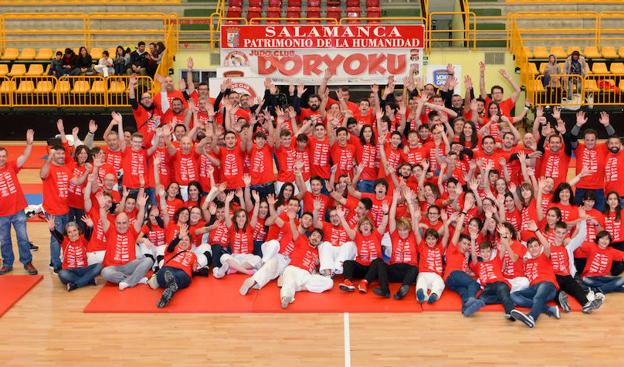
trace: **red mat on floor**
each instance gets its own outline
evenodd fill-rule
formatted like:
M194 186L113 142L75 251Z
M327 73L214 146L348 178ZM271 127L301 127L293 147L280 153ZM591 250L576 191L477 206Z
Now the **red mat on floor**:
M43 145L33 145L30 157L24 164L23 168L42 168L44 161L44 157L47 156L48 152L47 146ZM10 145L4 147L7 149L8 155L10 159L15 159L19 156L24 152L25 146L20 146Z
M43 279L43 275L37 275L33 276L27 275L4 275L0 277L0 317L5 313L25 295L31 289L39 282Z
M189 288L179 291L169 305L164 309L158 309L156 305L163 290L152 290L144 285L122 291L110 284L103 287L85 308L83 312L104 313L147 313L158 312L181 313L248 313L252 312L265 313L283 312L304 313L333 312L421 312L423 308L416 302L413 292L401 301L390 299L382 299L369 292L369 294L347 293L340 291L335 281L334 288L321 294L315 294L307 292L297 292L295 302L291 304L287 310L282 310L280 306L279 289L275 281L270 283L261 290L252 289L247 296L240 296L239 289L246 276L238 274L233 274L221 279L196 277ZM392 290L396 291L399 285L393 285Z
M461 312L461 298L456 292L445 290L442 295L442 296L438 301L431 305L424 303L422 306L424 312L439 311L454 311ZM480 310L480 312L486 311L487 312L503 312L503 306L499 304L487 305ZM581 307L577 301L571 297L569 297L569 303L572 311L581 311Z

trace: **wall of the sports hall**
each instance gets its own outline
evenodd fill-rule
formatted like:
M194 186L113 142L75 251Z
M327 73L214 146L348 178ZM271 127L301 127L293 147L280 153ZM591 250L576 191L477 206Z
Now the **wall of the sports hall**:
M477 93L479 90L479 62L484 61L486 51L480 50L472 50L453 48L436 48L427 55L427 63L432 65L449 64L461 65L462 69L462 75L470 75ZM499 69L505 69L519 84L519 75L513 72L515 67L512 56L509 52L503 51L505 54L504 64L496 65L488 65L486 68L486 87L489 91L490 87L497 84L503 86L506 96L510 95L512 88L499 74ZM211 64L211 58L209 53L203 50L189 50L179 49L176 55L175 74L178 79L180 75L180 70L186 68L186 61L189 56L192 56L194 60L194 68L197 70L210 70L214 71L220 65ZM524 94L522 93L516 105L519 112L524 104ZM458 81L463 84L463 80ZM486 52L493 52L489 50Z

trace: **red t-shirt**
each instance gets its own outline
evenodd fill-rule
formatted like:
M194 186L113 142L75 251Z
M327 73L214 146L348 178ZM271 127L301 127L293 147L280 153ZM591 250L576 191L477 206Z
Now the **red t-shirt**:
M289 265L295 266L304 270L308 271L310 273L314 272L319 262L318 250L310 245L308 239L304 236L300 236L295 243L295 250L293 251Z
M217 227L209 232L209 243L212 245L220 245L227 248L229 236L229 231L227 227L224 222L220 221L216 221Z
M355 236L355 241L357 249L356 261L362 265L370 265L372 261L378 258L382 258L381 246L381 242L382 236L377 230L373 230L372 233L367 236L362 235L361 233L357 232Z
M445 281L450 275L454 271L462 271L468 274L472 273L468 265L468 258L465 253L461 252L458 245L450 242L446 250L446 264L444 274Z
M553 283L556 288L559 289L558 283L556 280L551 260L543 253L536 258L526 259L524 269L526 277L529 279L531 286L543 282L549 282Z
M503 115L511 119L511 111L515 108L515 104L511 97L510 97L500 102L499 103L499 107L502 115ZM485 111L489 111L489 106L492 102L492 99L490 97L486 96L485 100L486 102L485 107Z
M364 167L364 168L360 176L360 180L375 180L378 174L377 169L379 166L379 161L378 157L377 146L368 144L364 145L358 144L356 147L355 157L358 165Z
M609 276L613 260L620 261L624 260L624 252L616 249L612 247L608 247L604 249L600 248L596 243L584 242L581 248L587 255L587 262L582 275L591 277L594 276Z
M407 238L404 239L400 237L397 229L390 234L392 245L392 255L390 261L391 264L395 264L400 263L409 264L414 266L418 266L418 256L417 241L415 235L411 230Z
M108 230L106 233L107 244L106 251L103 263L103 267L124 265L127 263L136 259L136 245L137 233L133 227L129 226L127 232L122 234L118 232L113 222L111 222Z
M314 195L311 191L306 191L303 197L303 208L304 212L308 212L312 213L314 209L314 201L319 200L321 204L318 215L320 219L325 218L325 214L326 210L329 206L330 201L330 197L326 195L322 194Z
M605 225L605 229L611 236L613 242L619 242L624 240L624 226L622 222L624 215L618 220L616 220L616 212L610 212L604 217Z
M491 284L497 282L505 282L511 289L511 284L506 280L501 271L502 265L501 261L498 256L494 256L492 260L486 261L481 261L472 267L478 276L480 284L485 287L486 285Z
M421 241L418 247L418 250L420 254L419 269L420 272L430 272L435 273L442 276L443 272L443 263L442 258L444 250L440 244L436 244L433 248L428 246L425 241Z
M244 154L240 148L240 144L238 142L233 149L228 149L224 147L220 147L218 157L221 164L221 177L222 181L227 183L227 189L235 189L244 187L243 176L243 166Z
M179 150L171 157L173 169L173 177L175 182L182 186L187 186L192 181L198 181L199 177L198 166L198 160L199 156L193 149L189 154L184 154Z
M87 183L86 180L80 185L76 185L70 182L68 188L68 206L74 208L80 209L84 209L84 202L83 191ZM77 178L81 177L84 173L86 169L84 165L80 167L77 163L73 162L67 165L71 168L72 178Z
M66 165L58 166L50 163L48 175L43 181L43 207L46 212L52 215L63 215L69 213L68 198L69 183L72 173L71 168Z
M260 185L274 182L276 178L274 174L272 148L266 143L260 150L254 145L251 150L250 157L250 173L252 185Z
M353 177L354 160L356 153L356 149L352 144L347 144L343 147L336 143L331 147L331 157L333 165L337 166L336 170L335 177L339 177L343 174L347 174L349 177Z
M302 170L302 174L304 181L305 181L309 180L312 174L311 172L310 153L306 146L306 149L301 150L297 148L295 150L295 160L297 161L301 161L303 164ZM294 173L293 176L294 178Z
M167 245L165 241L165 229L157 225L152 225L151 231L147 225L144 225L141 230L143 234L153 245L157 247Z
M100 221L99 208L93 207L88 213L94 223L94 227L92 230L92 234L88 244L87 251L90 252L101 251L106 250L107 247L106 234ZM115 217L111 214L107 214L109 222L114 223Z
M363 198L370 198L373 204L370 210L369 215L371 217L374 226L378 226L382 222L383 216L383 203L386 202L389 208L392 202L392 198L390 195L386 195L383 199L377 199L376 194L362 193L361 196Z
M329 148L328 138L326 137L321 142L314 137L310 137L308 142L309 152L311 160L310 169L312 176L318 176L324 179L329 179L330 175L329 156L330 146Z
M137 189L141 187L140 182L140 178L142 177L144 182L147 182L146 176L147 166L147 155L144 149L137 151L132 150L131 148L127 147L124 152L124 157L122 163L123 172L124 172L122 180L123 186L132 189Z
M538 161L536 172L536 177L551 177L554 181L554 187L557 187L561 182L566 182L570 156L569 158L566 154L563 147L556 153L552 153L549 149L544 150L546 151Z
M101 150L105 153L106 159L106 163L110 164L113 168L115 172L121 169L122 168L123 152L121 151L112 151L108 146L104 146ZM125 137L119 137L119 139L123 139Z
M330 223L323 222L323 228L322 228L324 235L324 240L331 243L333 247L338 247L346 242L350 241L348 235L344 229L342 225L335 226Z
M179 245L174 248L173 252L167 253L165 255L165 260L166 266L176 268L182 270L190 277L192 277L192 271L197 268L197 258L196 254L191 251L183 250Z
M294 167L296 155L294 138L291 138L291 144L287 147L281 145L275 150L275 154L279 170L278 171L277 180L281 182L295 182Z
M15 161L9 161L5 166L0 168L0 216L11 216L23 210L28 206L20 184L18 180L17 174L20 170Z
M616 154L614 154L609 152L606 157L606 162L604 175L606 180L605 187L605 194L613 191L617 192L621 197L624 196L624 151L620 151Z
M502 261L502 270L503 274L506 278L511 279L524 276L524 267L523 258L527 251L526 247L521 244L520 242L513 240L510 245L511 249L519 258L514 262L512 261L510 256L508 252L505 252ZM499 251L503 251L503 248L501 244L499 244Z
M591 174L580 179L576 186L579 188L594 189L604 189L605 185L605 178L606 158L608 151L606 144L597 144L594 149L588 149L585 144L579 142L575 151L576 161L576 171L578 175L581 172L583 168L587 168Z
M551 245L550 250L550 257L553 267L553 269L556 275L561 275L563 276L570 275L570 268L569 255L566 247L562 245Z
M72 269L79 268L87 266L87 241L83 235L81 235L77 241L70 241L68 237L65 237L61 245L63 256L62 269Z
M148 161L148 168L147 183L148 187L155 187L155 181L153 161L153 157L158 157L160 161L159 167L159 176L160 182L166 189L171 181L171 174L170 158L165 147L161 147L156 149L156 150Z
M253 253L253 233L254 227L247 225L246 229L235 230L234 226L229 228L229 235L228 240L232 250L232 254L249 254Z

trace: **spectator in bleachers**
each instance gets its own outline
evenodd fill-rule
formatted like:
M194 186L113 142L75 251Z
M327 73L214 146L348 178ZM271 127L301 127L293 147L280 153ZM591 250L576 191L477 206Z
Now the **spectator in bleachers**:
M147 54L148 61L147 72L149 76L153 77L155 74L157 69L161 62L165 47L161 41L156 43L150 43L150 50Z
M582 80L588 73L589 69L588 65L584 57L580 55L579 51L575 50L566 60L564 66L564 74L579 75L579 77L569 78L568 85L568 96L571 96L573 91L573 85L576 85L576 90L580 93L581 86Z
M79 48L79 53L76 58L76 68L72 70L72 75L94 75L95 73L93 66L93 61L91 55L87 51L85 46Z
M148 58L148 54L145 46L145 42L141 41L137 45L137 49L131 53L129 66L127 70L128 75L134 74L141 75L147 75Z
M120 75L126 73L126 71L129 65L129 55L125 55L127 54L122 46L117 46L116 51L113 62L113 66L116 74Z
M559 104L560 100L560 93L561 82L560 77L554 76L562 73L561 69L557 62L556 56L551 54L545 67L544 70L543 84L546 89L547 102L553 104Z
M66 48L64 54L62 58L62 62L63 62L62 66L64 70L63 75L74 75L74 69L76 69L76 61L77 56L71 48Z
M60 77L67 74L66 69L63 68L63 54L61 51L57 51L55 55L55 58L51 60L51 63L49 71L49 75L57 77Z
M113 59L109 57L109 55L108 51L104 50L102 53L102 57L98 62L98 64L94 67L95 71L102 74L105 78L109 76L109 74L115 74L115 71Z

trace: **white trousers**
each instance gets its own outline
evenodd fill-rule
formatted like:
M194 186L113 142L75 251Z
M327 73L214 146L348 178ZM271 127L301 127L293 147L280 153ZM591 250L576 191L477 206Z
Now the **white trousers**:
M277 285L281 284L281 290L280 294L281 298L288 297L291 303L294 302L295 293L299 291L307 291L315 293L321 293L332 288L333 286L333 282L331 278L322 276L318 274L311 274L307 271L295 266L287 266L280 278Z
M242 264L246 263L250 265L255 269L259 269L262 263L262 259L258 256L251 254L232 254L234 255L227 254L223 254L220 259L222 266L218 268L213 268L213 275L217 278L222 278L230 271L230 265L228 264L228 260L233 260L237 262L242 265ZM231 269L234 273L236 270Z
M343 262L349 260L354 260L357 254L357 247L353 241L345 242L340 246L336 247L327 241L320 244L318 247L320 262L320 271L321 273L326 270L330 270L335 274L343 274Z
M505 279L511 284L511 288L510 293L520 291L529 287L530 283L527 277L515 277L517 278L509 279Z
M425 300L428 300L429 296L428 292L429 290L433 293L437 294L439 298L445 288L445 283L441 276L436 273L430 272L420 272L418 275L416 285L416 290L422 289L425 295Z
M273 280L278 278L284 271L290 262L290 258L287 257L281 254L276 255L263 264L260 268L252 277L256 283L254 286L255 289L260 289Z
M266 263L267 262L271 259L279 254L280 246L280 244L278 240L270 240L265 242L261 245L262 257L262 263Z
M91 265L103 262L105 254L105 250L103 250L99 251L87 252L87 259L88 265Z
M115 69L111 67L107 67L106 65L95 65L94 68L95 71L102 74L105 78L109 76L109 74L114 74L114 71Z

